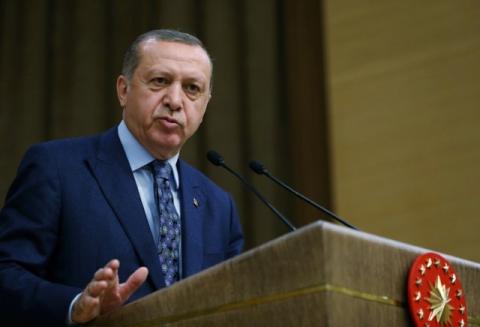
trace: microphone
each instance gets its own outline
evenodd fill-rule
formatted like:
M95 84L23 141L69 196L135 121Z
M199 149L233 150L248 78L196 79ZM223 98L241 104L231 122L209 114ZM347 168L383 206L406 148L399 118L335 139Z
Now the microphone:
M264 165L257 161L253 160L249 162L249 167L255 172L260 175L264 175L285 189L312 206L326 214L332 218L336 221L346 226L355 230L359 230L359 229L338 216L334 213L320 205L315 202L292 188L285 183L274 176L270 174L270 172L266 169Z
M222 167L235 176L244 184L244 186L256 195L268 208L272 210L277 217L287 226L290 231L297 230L288 219L283 215L270 203L250 184L239 174L228 166L226 164L222 156L215 151L211 150L207 152L207 159L214 165Z

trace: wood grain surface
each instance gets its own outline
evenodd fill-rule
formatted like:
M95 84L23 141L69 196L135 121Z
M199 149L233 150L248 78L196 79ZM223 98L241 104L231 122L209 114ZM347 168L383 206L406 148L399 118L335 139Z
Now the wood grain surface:
M104 327L207 326L410 326L406 304L406 285L409 268L416 256L427 250L365 233L351 230L331 224L318 222L307 226L185 280L126 306L114 313L100 318L89 326ZM473 317L480 317L480 264L452 257L446 256L456 270L465 290L469 314ZM479 321L470 320L470 326L480 326Z

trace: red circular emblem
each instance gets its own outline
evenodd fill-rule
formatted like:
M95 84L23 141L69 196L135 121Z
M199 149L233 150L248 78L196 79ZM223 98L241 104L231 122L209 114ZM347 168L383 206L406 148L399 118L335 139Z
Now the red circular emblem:
M427 253L417 257L410 270L408 280L408 300L411 316L416 326L427 327L441 326L462 327L467 326L467 312L465 296L461 283L453 268L447 260L441 256L435 253Z

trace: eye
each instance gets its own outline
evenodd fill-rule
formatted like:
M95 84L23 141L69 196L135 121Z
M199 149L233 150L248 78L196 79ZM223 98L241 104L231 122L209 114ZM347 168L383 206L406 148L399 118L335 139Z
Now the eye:
M187 91L186 92L192 95L197 95L201 92L201 88L198 85L194 84L188 84L183 88Z
M168 85L169 82L167 78L163 77L155 77L151 79L150 83L155 86L161 86Z

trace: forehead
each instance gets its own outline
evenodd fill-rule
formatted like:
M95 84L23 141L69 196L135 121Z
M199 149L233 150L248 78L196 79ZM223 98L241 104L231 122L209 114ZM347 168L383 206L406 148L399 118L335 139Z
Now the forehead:
M206 51L198 45L190 45L178 42L164 41L152 39L148 39L140 44L138 49L139 61L138 68L164 68L167 66L171 68L176 68L184 70L197 70L203 72L209 80L210 78L212 69L212 65L209 57Z

